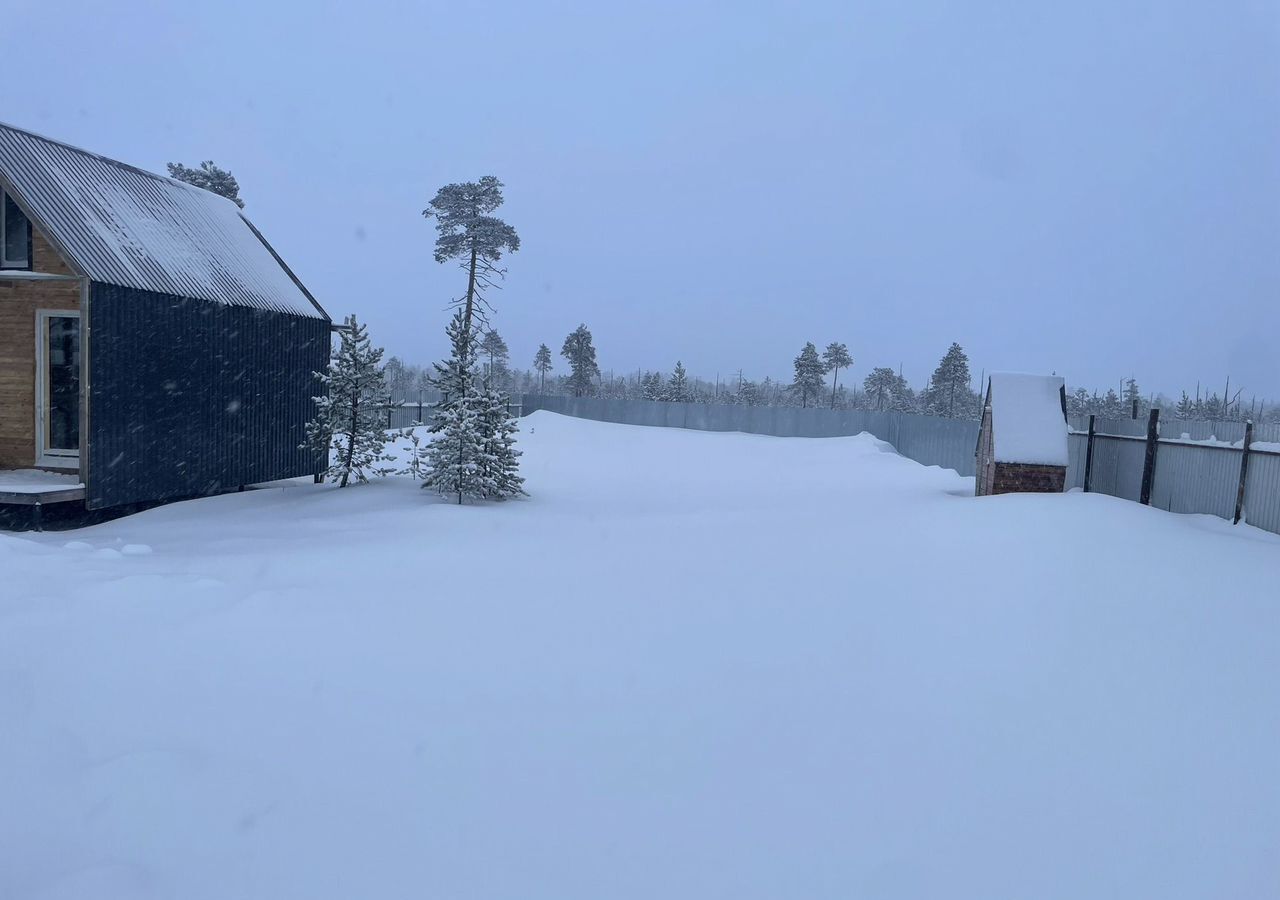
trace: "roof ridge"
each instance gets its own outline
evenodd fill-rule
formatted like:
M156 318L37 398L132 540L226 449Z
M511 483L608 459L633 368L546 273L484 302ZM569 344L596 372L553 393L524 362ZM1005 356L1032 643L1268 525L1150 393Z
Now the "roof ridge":
M172 177L159 174L125 162L83 148L38 132L0 121L0 130L10 130L66 149L139 174L156 180L178 185L186 189L195 190L232 202L227 198L208 190Z

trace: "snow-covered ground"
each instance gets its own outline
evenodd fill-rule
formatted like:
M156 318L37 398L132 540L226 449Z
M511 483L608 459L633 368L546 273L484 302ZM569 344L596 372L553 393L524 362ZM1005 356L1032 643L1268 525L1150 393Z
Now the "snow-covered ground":
M401 478L345 490L301 484L169 506L78 532L0 537L0 898L645 898L1258 898L1280 893L1280 538L1208 517L1180 517L1100 495L970 497L973 481L902 459L871 438L792 439L609 425L537 413L522 422L530 500L460 508L434 501Z

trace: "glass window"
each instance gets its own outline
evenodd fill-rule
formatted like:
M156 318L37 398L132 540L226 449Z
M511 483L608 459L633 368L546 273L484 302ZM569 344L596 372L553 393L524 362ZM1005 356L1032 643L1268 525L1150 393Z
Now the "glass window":
M2 199L0 203L0 267L25 269L30 267L30 227L26 216L9 196L0 192Z
M79 450L80 361L79 318L67 316L49 316L46 320L45 370L44 413L45 432L43 436L45 452L58 455L73 454Z

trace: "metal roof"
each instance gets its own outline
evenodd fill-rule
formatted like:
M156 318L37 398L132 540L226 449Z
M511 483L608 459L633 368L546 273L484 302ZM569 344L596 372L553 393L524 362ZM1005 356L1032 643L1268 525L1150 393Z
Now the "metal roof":
M329 317L232 201L214 193L0 123L0 181L77 270L93 281L167 294L318 318Z

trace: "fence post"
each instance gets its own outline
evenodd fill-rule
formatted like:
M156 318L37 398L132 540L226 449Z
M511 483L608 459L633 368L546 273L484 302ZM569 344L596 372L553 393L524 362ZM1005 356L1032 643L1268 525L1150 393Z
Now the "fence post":
M1150 505L1150 501L1155 470L1158 444L1158 436L1159 408L1153 408L1150 412L1147 431L1146 448L1140 498L1139 502L1144 505Z
M1084 479L1084 492L1090 492L1091 486L1094 446L1096 415L1090 414L1089 419Z
M423 420L423 409L422 392L420 388L417 407L417 422L421 423Z
M1239 524L1243 516L1246 491L1248 468L1253 432L1253 424L1252 420L1246 420L1245 433L1242 448L1242 455L1238 489L1234 515L1233 524Z

